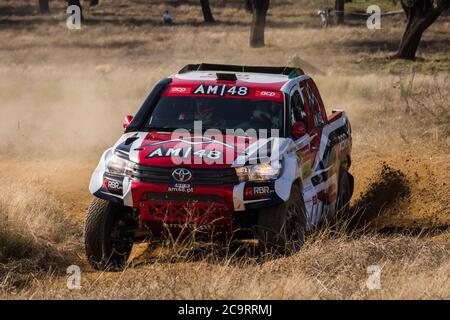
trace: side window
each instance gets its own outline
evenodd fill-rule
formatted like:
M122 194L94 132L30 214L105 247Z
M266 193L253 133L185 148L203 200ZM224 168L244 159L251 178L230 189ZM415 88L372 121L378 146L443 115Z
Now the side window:
M306 115L304 111L304 107L302 98L298 90L296 89L293 94L292 94L290 103L291 109L291 124L293 124L296 122L302 122L306 125Z
M320 107L320 103L318 99L315 95L309 84L306 87L306 92L307 98L309 102L309 105L311 109L312 116L315 128L316 127L321 127L325 125L325 122L322 116Z

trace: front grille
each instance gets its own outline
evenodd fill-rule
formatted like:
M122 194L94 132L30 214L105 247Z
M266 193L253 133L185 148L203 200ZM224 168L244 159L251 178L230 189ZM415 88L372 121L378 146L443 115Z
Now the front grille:
M212 203L216 203L221 202L220 197L215 195L200 194L172 193L150 192L146 194L146 201L171 202L193 202Z
M194 185L215 185L219 186L230 185L238 184L238 178L234 168L221 168L207 169L193 168L188 170L190 170L192 174L192 179L188 183ZM135 164L132 171L132 176L143 182L154 183L178 183L172 176L172 172L176 169L173 167L164 167L146 166Z

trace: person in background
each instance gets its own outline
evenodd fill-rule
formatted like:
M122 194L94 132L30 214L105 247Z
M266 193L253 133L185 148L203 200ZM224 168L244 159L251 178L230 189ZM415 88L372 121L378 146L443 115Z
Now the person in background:
M173 19L172 16L168 10L166 10L163 15L163 20L164 24L171 24L173 23Z

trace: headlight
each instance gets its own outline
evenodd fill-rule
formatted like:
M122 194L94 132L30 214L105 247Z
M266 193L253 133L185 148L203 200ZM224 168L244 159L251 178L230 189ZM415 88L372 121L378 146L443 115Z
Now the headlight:
M129 174L130 172L130 162L127 160L117 156L113 154L111 154L107 157L106 162L106 171L112 174L125 175Z
M280 162L274 163L266 163L246 166L235 168L238 177L240 182L245 181L260 181L271 180L275 179L280 175L281 167Z

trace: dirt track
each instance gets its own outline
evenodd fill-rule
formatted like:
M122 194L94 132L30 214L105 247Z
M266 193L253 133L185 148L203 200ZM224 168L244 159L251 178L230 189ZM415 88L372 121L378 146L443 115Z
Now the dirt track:
M27 224L23 233L30 231L29 246L37 245L38 267L30 272L40 274L30 280L26 266L36 252L26 252L26 258L5 261L6 275L10 271L13 278L0 284L0 297L53 298L69 297L84 298L240 298L407 298L450 297L450 143L448 86L449 46L440 28L448 28L448 19L426 33L425 40L429 45L421 52L428 59L411 64L384 61L401 33L402 21L389 21L382 33L369 34L363 29L353 26L322 30L316 27L310 15L295 7L291 19L298 15L302 28L295 24L269 25L266 48L254 50L247 47L248 17L239 9L226 9L217 18L225 23L203 29L194 23L197 9L186 5L178 8L187 20L174 27L140 24L127 28L117 24L88 26L79 34L66 32L59 13L48 16L49 23L30 27L19 16L7 19L20 21L0 29L0 39L6 39L0 55L0 117L7 120L0 128L0 175L6 186L0 201L0 209L10 217L24 208L34 215L47 210L54 215L50 220L45 216ZM345 233L336 236L331 232L315 233L309 238L305 250L292 257L260 261L252 255L233 257L212 254L201 260L177 256L146 260L122 273L99 274L88 267L83 251L82 226L86 209L91 197L87 190L89 178L102 151L119 137L122 116L134 112L151 86L161 77L199 60L213 62L279 64L299 63L316 79L328 109L341 105L349 114L354 132L352 173L355 177L355 191L351 206L367 232L362 234ZM384 266L384 290L372 292L366 290L367 266L373 264ZM84 290L67 291L65 269L70 263L82 266ZM405 95L398 88L408 86L413 68L417 69L414 86L406 95L413 111L405 111ZM427 112L414 100L418 94L425 96ZM283 8L273 10L270 19L275 21L282 16ZM64 258L50 267L44 262L57 256ZM125 14L141 18L139 9L133 8ZM46 224L54 222L57 228L46 228ZM99 11L110 16L108 8ZM231 25L228 20L244 23ZM443 115L438 121L433 113ZM390 44L379 47L378 42Z

